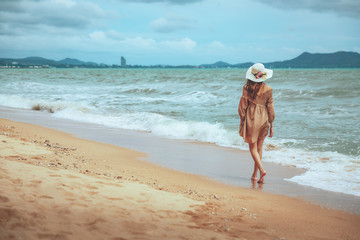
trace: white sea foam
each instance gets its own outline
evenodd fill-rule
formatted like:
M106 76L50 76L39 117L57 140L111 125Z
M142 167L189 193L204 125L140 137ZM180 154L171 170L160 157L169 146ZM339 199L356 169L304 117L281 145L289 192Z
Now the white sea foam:
M271 141L272 149L275 145L276 150L264 151L263 156L263 160L289 166L295 166L298 168L302 168L308 170L303 174L286 180L298 183L299 184L336 192L340 192L360 196L360 183L359 168L360 158L348 156L334 152L322 152L306 151L299 149L281 147L282 144L274 143L277 141Z
M210 142L222 146L248 150L247 144L238 136L238 126L237 105L244 82L239 80L239 70L108 70L53 70L44 71L0 71L1 86L0 91L0 104L10 107L51 112L54 117L104 125L119 128L146 131L168 138ZM323 70L306 71L306 78L302 70L278 70L283 72L275 76L269 83L274 90L276 116L275 125L275 137L265 141L264 161L294 166L306 169L307 173L287 180L331 191L347 193L360 196L359 128L356 128L360 113L358 108L360 85L354 77L360 74L349 74L338 70L329 74L324 74ZM345 75L350 77L340 81L317 77L336 75L340 77ZM288 81L286 71L290 71L295 81ZM348 84L352 85L352 92L347 89ZM318 81L308 81L308 77L316 79ZM343 120L339 128L339 119Z
M1 105L9 107L16 108L34 110L45 111L53 113L68 109L75 109L78 111L87 111L90 109L94 109L94 108L80 102L74 103L76 102L66 101L50 101L38 99L31 99L19 96L13 95L8 96L4 95L0 95L0 99Z
M174 139L183 139L214 143L221 146L232 147L245 147L245 145L238 136L237 132L227 129L220 123L211 124L207 122L183 121L178 120L155 113L140 112L130 113L123 113L115 115L97 114L90 112L78 111L82 109L70 107L53 113L55 117L74 120L84 122L99 124L110 127L134 130L140 130L154 133L154 134Z
M0 94L0 103L5 106L14 108L27 109L31 109L31 101L30 101L27 99L20 96L12 96Z
M306 169L305 173L287 180L300 184L336 192L340 192L360 196L359 157L351 157L341 154L333 152L308 152L301 149L297 149L284 147L284 144L299 144L305 140L286 139L272 140L268 139L265 144L264 161ZM220 123L211 124L207 122L181 121L168 117L163 116L159 114L142 112L130 113L125 113L114 116L101 115L90 112L79 111L80 108L68 108L55 112L54 116L64 118L119 128L146 131L162 136L173 139L184 139L214 143L220 146L243 149L247 149L247 146L238 135L237 132L226 128ZM266 147L269 145L273 147Z

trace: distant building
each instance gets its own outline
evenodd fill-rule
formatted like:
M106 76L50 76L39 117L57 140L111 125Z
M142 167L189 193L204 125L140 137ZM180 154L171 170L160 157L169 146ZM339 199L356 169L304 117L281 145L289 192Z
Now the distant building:
M122 55L121 58L121 67L126 67L126 60Z

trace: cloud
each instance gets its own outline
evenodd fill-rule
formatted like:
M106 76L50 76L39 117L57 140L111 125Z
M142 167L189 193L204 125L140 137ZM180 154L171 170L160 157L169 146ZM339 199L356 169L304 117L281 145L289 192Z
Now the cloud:
M18 35L30 33L47 33L44 31L53 28L76 30L88 29L90 26L99 25L99 21L104 20L110 15L97 5L87 2L77 2L70 0L53 0L47 1L37 0L17 0L13 1L5 0L0 1L0 34ZM56 34L56 31L51 32Z
M218 49L222 50L226 49L225 45L223 44L219 41L213 41L210 45L209 43L209 47L213 49Z
M266 4L277 8L294 10L295 9L308 9L312 11L319 12L323 12L332 11L337 13L342 16L346 16L356 18L360 17L360 0L330 0L326 1L322 0L257 0Z
M146 51L162 51L170 50L191 51L196 47L197 43L189 38L185 38L177 40L169 41L157 41L151 38L144 38L140 36L135 37L125 38L121 33L111 30L106 32L102 31L95 31L91 33L84 39L80 40L79 45L86 44L93 49L99 47L100 49L106 46L109 51L115 51L124 50L133 52ZM114 38L114 36L118 36L119 38Z
M358 46L354 46L356 47L352 47L354 48L349 51L354 51L360 53L360 47Z
M176 4L180 5L194 3L198 2L202 2L204 0L119 0L123 2L127 2L134 3L132 2L149 3L156 3L161 2L165 3Z
M107 37L114 40L119 41L124 40L125 38L124 34L121 33L114 30L109 30L106 34Z
M104 41L106 37L105 33L102 31L96 31L94 32L93 32L89 34L89 38L93 41L97 42L100 41Z
M0 1L0 12L19 12L23 11L23 6L20 4L18 3L23 2L20 0L4 0Z
M161 17L151 22L151 27L154 31L164 33L174 32L176 31L189 29L193 28L193 23L194 21L188 19L177 17L170 17L164 18L166 17Z
M160 47L162 47L179 50L182 51L182 50L189 51L193 50L196 46L197 45L195 41L194 41L189 38L184 38L179 41L164 41L160 43Z

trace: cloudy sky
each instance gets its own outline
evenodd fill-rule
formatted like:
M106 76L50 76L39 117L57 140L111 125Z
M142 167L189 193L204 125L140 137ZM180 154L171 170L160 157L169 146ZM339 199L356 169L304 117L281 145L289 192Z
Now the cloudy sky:
M129 64L151 65L158 64L168 64L172 65L213 63L220 60L234 64L246 62L265 62L292 59L305 51L313 53L329 53L339 51L351 51L360 52L360 0L354 0L108 0L104 1L88 0L0 0L0 57L8 57L21 58L31 56L38 56L58 60L68 57L86 61L110 64L120 64L120 56L124 56Z

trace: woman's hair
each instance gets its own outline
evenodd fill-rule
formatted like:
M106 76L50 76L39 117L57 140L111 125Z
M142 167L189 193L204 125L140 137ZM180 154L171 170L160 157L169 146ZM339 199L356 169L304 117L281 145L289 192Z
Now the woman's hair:
M264 83L262 82L255 82L248 79L247 78L247 83L245 84L245 88L246 88L248 92L250 97L254 100L256 96L259 91L261 86Z

